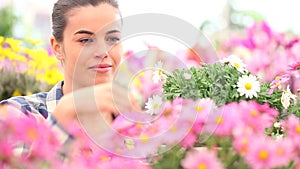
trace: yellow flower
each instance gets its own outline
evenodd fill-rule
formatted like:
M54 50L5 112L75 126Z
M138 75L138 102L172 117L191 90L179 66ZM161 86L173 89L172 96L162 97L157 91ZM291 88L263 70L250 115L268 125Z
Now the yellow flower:
M13 92L13 94L11 95L16 96L21 96L22 95L20 91L17 89Z
M4 37L2 36L0 36L0 43L1 45L4 41Z
M48 54L48 51L42 48L36 49L29 48L22 46L23 41L12 38L5 38L0 36L0 44L2 43L8 44L10 46L4 48L0 45L0 62L4 60L9 61L8 66L11 66L20 72L26 72L28 75L33 76L39 81L45 82L51 85L53 85L59 81L63 79L63 75L59 69L59 63L56 58ZM41 44L39 40L34 40L30 38L26 38L27 41L33 45L37 45Z
M20 52L21 51L21 47L19 46L23 43L21 42L23 41L11 38L6 38L5 41L5 43L9 44L12 50L16 52Z
M57 69L54 68L50 70L45 72L43 76L42 75L41 80L49 84L53 85L62 80L63 78L63 74Z
M40 40L36 40L29 37L28 37L26 38L25 38L29 43L36 46L37 45L41 45L42 43L42 41Z

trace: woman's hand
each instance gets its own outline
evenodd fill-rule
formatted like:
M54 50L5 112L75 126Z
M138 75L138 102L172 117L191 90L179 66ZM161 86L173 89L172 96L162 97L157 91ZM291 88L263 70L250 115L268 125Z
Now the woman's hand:
M64 96L59 102L53 114L56 119L60 125L67 129L69 125L77 121L81 126L92 138L100 136L103 132L107 131L109 126L113 120L113 116L119 115L119 112L126 111L130 111L134 109L131 103L130 103L128 91L127 89L119 85L110 83L107 83L89 87L78 90Z

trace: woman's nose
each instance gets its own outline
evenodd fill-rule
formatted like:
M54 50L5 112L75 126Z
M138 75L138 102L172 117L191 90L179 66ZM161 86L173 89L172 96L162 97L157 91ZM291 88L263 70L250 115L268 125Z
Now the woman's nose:
M96 44L95 49L94 56L99 58L103 58L108 57L109 53L108 55L108 50L104 42L99 42L101 43L97 43L97 46Z
M94 56L97 58L101 58L102 59L108 57L108 53L106 50L104 53L102 52L103 53L95 52Z

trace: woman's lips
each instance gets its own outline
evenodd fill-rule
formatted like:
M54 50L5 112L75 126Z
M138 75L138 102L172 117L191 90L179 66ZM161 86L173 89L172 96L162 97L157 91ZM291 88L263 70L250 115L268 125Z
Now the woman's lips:
M99 73L104 73L108 72L112 69L112 65L108 64L98 64L100 65L96 65L88 68L91 69L89 70L95 71Z

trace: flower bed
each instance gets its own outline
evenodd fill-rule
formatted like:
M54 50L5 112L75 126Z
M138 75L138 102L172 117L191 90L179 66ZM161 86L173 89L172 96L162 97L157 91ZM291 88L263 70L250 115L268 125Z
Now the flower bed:
M8 98L12 96L25 95L29 95L41 91L45 91L51 88L55 84L59 81L63 79L62 73L59 69L58 63L56 59L51 52L41 47L40 42L30 39L20 40L12 38L7 38L0 36L0 70L1 74L0 85L0 100Z
M236 39L223 50L225 56L214 64L205 64L188 68L175 69L172 65L178 65L173 62L165 61L163 56L155 58L143 57L137 57L132 53L128 52L126 56L127 62L121 65L121 80L126 79L132 83L131 87L138 90L138 96L142 95L144 101L142 118L138 118L141 112L122 112L129 117L135 116L137 120L150 119L148 123L132 122L123 116L119 116L114 120L112 127L116 133L104 133L104 140L102 149L94 150L95 144L76 126L70 126L69 130L75 139L67 148L62 146L51 127L39 119L24 115L12 107L6 109L0 108L1 117L0 122L0 127L4 132L0 137L0 165L3 169L7 167L16 168L131 168L164 168L207 169L230 168L246 169L250 168L259 169L275 168L280 169L300 168L300 145L300 104L296 86L300 67L298 54L295 52L298 41L294 40L278 41L278 35L265 25L257 29L260 35L262 31L267 36L256 36L256 31L250 31L251 38L246 40ZM273 64L279 62L268 62L267 67L274 68L270 76L266 76L266 67L253 64L251 60L257 57L247 58L245 53L239 53L242 46L250 56L262 53L271 58L278 52L281 57L287 57L289 61L278 69ZM139 71L153 63L150 69L144 72ZM160 50L152 50L146 54L152 55ZM292 58L287 54L294 50ZM276 48L264 48L269 45ZM130 72L129 74L122 74L122 72ZM228 54L230 50L234 55Z

